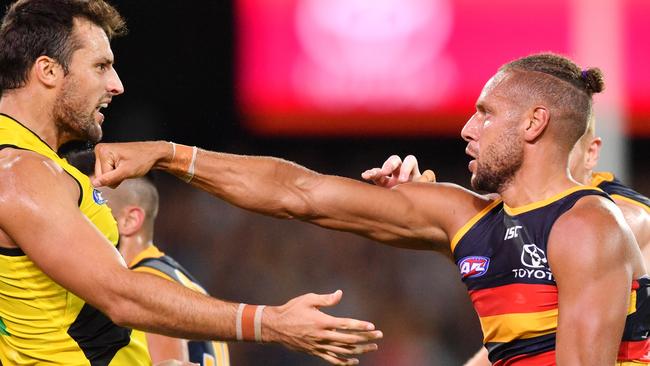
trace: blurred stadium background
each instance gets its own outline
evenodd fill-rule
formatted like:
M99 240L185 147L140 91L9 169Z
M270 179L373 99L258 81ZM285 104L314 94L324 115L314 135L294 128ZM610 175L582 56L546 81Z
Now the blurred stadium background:
M322 172L357 178L364 169L379 165L390 154L416 154L423 167L435 169L439 180L468 185L467 161L458 131L470 115L482 85L503 62L535 52L552 51L568 55L584 66L601 66L606 76L606 92L596 98L598 131L605 141L601 168L611 170L645 195L650 195L650 15L650 2L643 0L554 0L536 1L498 0L234 0L228 1L136 0L111 0L127 18L130 34L113 42L117 69L126 87L126 95L116 98L106 112L105 141L164 139L226 152L283 157ZM343 303L327 312L371 320L386 333L379 352L360 358L364 365L459 365L481 346L479 325L453 263L439 254L386 248L352 235L328 231L297 222L282 221L244 212L200 192L171 177L160 174L161 209L155 242L191 270L218 298L251 303L280 304L301 293L344 290ZM278 346L239 344L230 346L233 365L323 365L318 359L290 352Z

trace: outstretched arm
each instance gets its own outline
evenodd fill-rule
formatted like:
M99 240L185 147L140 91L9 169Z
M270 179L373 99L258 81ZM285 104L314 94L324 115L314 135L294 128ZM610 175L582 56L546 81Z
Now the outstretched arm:
M78 188L75 182L59 167L50 160L31 152L6 149L0 153L0 201L3 205L0 215L0 229L46 274L56 282L101 311L117 324L180 338L232 340L236 338L236 321L238 305L203 295L172 282L152 275L128 270L118 252L83 215L77 206ZM356 364L356 359L346 357L376 349L376 345L367 343L382 337L371 323L350 319L336 318L320 312L318 308L335 305L343 296L338 292L330 295L307 294L294 299L282 306L264 308L261 320L261 337L263 341L281 343L288 347L321 357L334 364L343 365ZM342 328L347 332L336 332Z
M450 238L473 216L490 202L486 199L453 184L407 184L388 190L343 177L320 174L299 165L278 158L245 156L199 150L194 163L192 184L237 206L260 213L283 218L295 218L333 229L353 232L392 245L417 249L431 249L447 251ZM99 185L110 185L132 176L142 175L152 168L165 170L179 176L186 176L187 170L181 169L174 163L171 144L166 142L145 142L147 143L99 144L96 148L97 162L95 183Z
M632 279L645 273L635 241L620 212L613 203L601 197L585 197L578 201L575 206L557 220L549 236L548 257L558 288L558 318L556 354L557 365L611 365L615 362L621 340L630 298Z

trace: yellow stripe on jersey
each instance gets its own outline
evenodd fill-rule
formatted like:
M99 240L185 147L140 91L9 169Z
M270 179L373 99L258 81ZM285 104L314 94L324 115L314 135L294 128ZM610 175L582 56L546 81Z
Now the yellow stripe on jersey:
M575 192L583 190L594 190L603 191L598 188L589 186L575 186L546 199L534 202L529 204L514 208L509 207L504 202L504 210L508 215L513 216L521 214L546 206L567 196Z
M479 317L484 336L484 343L493 342L509 342L518 339L523 339L532 338L556 332L558 309L548 310L549 311L530 313L514 313L483 317Z
M629 302L628 310L627 315L629 315L636 312L637 292L632 290Z
M159 271L153 268L147 267L138 267L131 270L142 273L148 273L165 279L173 282L177 282L175 280L166 274Z
M450 245L451 251L453 253L455 248L465 234L483 217L491 210L496 206L502 202L499 198L491 203L477 214L469 220L466 224L461 227L455 235L454 235Z

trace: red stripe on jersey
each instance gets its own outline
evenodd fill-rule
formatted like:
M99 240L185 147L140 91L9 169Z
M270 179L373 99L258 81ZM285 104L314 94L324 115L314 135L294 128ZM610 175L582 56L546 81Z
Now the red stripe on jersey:
M554 350L547 352L535 355L530 356L525 354L516 356L506 360L500 360L493 364L493 366L556 366L555 354Z
M632 361L630 360L639 361L650 361L650 340L643 340L641 341L623 341L620 346L618 355L617 359L620 361Z
M470 297L479 316L481 317L513 313L527 313L547 311L558 308L557 287L552 285L528 284L512 284L497 287L478 290L469 291Z

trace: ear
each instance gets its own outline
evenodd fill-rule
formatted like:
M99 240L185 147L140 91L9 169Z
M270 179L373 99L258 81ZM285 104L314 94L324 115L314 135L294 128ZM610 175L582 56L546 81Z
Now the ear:
M585 154L586 156L585 164L585 168L589 170L593 170L597 164L599 159L599 154L602 144L602 139L599 137L594 137L589 144Z
M120 235L127 236L131 236L137 234L141 229L144 223L146 218L146 214L144 210L140 207L136 206L125 206L123 210L122 214L118 220L118 224Z
M548 125L549 120L550 116L549 112L547 108L543 106L538 106L533 110L528 119L524 133L524 137L527 142L531 142L540 137Z
M32 68L32 76L41 83L51 88L56 86L59 81L64 77L64 73L63 69L60 64L53 59L47 56L39 56L36 60Z

